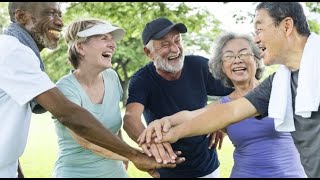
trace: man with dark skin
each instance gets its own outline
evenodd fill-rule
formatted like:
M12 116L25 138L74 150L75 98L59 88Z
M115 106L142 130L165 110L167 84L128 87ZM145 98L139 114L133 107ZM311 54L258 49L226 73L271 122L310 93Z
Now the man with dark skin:
M31 117L32 101L36 102L58 119L64 125L80 136L93 143L102 147L110 150L131 160L139 170L146 171L155 178L160 176L154 169L165 167L173 168L177 164L158 164L154 159L147 156L138 150L131 147L114 135L98 122L95 117L86 110L68 100L54 85L44 71L44 67L39 53L45 48L53 49L57 47L63 25L59 3L55 2L9 2L9 10L10 18L12 22L0 37L0 50L2 53L0 57L0 97L0 111L2 126L0 130L1 141L0 142L0 177L17 177L18 159L22 154L26 144L30 121ZM182 163L183 159L177 159L176 163Z

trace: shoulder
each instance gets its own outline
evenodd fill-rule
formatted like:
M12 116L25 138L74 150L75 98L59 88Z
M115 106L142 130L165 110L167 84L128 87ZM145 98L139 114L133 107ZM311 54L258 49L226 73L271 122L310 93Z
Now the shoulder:
M113 79L117 79L118 81L119 78L117 73L114 69L110 68L105 70L102 72L102 73L104 77L109 77Z
M208 62L208 58L198 55L186 55L185 58L186 61L195 62L202 63L206 63Z
M185 58L185 64L187 65L201 67L208 67L208 61L210 61L206 58L202 56L196 55L186 55Z
M28 47L24 45L15 37L8 35L0 35L0 52L2 53L2 57L5 59L9 59L13 57L12 56L18 57L22 56L35 57L37 60L37 58L34 52ZM25 57L24 59L26 59ZM21 60L23 60L22 58Z
M70 71L70 73L66 75L59 79L56 83L56 85L59 89L63 89L67 87L75 87L75 79L72 73Z
M154 67L155 66L151 63L149 63L139 69L133 74L132 78L141 78L143 79L151 75L153 71Z

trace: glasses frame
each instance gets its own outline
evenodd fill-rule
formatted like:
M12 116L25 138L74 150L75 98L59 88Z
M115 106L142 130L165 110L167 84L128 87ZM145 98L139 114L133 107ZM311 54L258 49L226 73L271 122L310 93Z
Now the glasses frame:
M260 59L252 52L247 52L245 53L240 53L236 55L231 55L229 56L233 58L231 58L227 60L226 61L224 54L222 57L222 62L228 63L232 63L234 62L236 58L238 58L243 61L247 60L249 56L255 56L253 57ZM241 58L242 57L244 58Z

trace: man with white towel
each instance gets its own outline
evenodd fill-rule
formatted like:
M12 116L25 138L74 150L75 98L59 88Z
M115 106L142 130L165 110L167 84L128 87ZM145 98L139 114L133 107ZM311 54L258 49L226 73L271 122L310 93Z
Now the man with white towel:
M318 73L320 72L320 38L317 34L311 33L302 7L299 2L262 2L257 5L254 21L254 25L255 31L254 36L255 40L262 52L261 57L266 65L281 64L277 72L267 78L257 87L244 97L229 103L221 104L211 104L204 108L194 111L185 111L161 119L164 125L182 120L184 122L168 130L167 127L163 129L167 133L163 135L159 135L158 129L153 127L145 134L150 136L150 131L158 130L158 138L154 141L164 142L168 141L173 142L181 138L210 133L223 128L231 124L253 116L258 116L263 117L268 116L275 119L275 130L281 131L291 132L293 138L296 146L300 154L302 164L308 177L313 178L320 177L320 114L319 110L320 96L320 81Z

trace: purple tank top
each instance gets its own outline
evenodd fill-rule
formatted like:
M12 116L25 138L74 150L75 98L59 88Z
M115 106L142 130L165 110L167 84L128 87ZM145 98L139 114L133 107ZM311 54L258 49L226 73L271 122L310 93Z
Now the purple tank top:
M267 117L260 120L252 117L226 127L227 133L235 148L233 156L234 160L234 165L230 177L233 178L273 178L306 177L305 173L300 161L300 156L295 146L292 138L290 132L277 132L274 127L274 119ZM230 101L230 97L226 96L221 98L220 102L225 103Z

